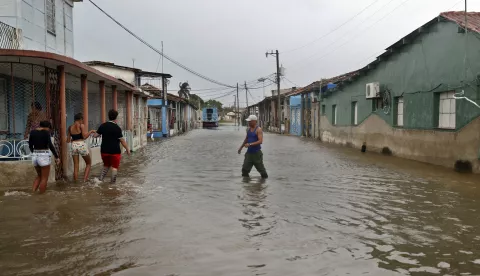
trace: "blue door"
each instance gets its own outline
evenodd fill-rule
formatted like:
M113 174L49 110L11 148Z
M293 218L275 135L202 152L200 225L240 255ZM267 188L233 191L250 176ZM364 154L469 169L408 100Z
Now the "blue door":
M300 122L301 114L300 107L291 107L291 111L290 134L294 135L301 136L301 126Z

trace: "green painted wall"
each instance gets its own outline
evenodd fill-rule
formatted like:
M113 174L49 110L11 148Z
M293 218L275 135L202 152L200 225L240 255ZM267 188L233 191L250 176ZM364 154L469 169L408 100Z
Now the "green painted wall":
M384 61L379 63L376 67L322 100L322 105L326 106L326 115L332 123L332 106L337 105L337 126L350 126L352 122L352 101L358 101L358 120L359 124L371 114L376 113L388 123L393 126L396 120L395 118L396 110L392 107L389 114L384 114L383 110L372 111L372 101L365 98L366 84L372 82L380 82L381 87L390 89L392 98L392 106L396 97L403 95L404 99L404 128L419 129L429 129L438 127L438 92L443 92L455 90L459 93L464 74L465 40L463 34L458 32L458 26L451 22L439 22L425 29L425 32L405 46L398 49ZM475 79L480 70L480 35L475 33L469 33L468 48L468 69L467 81L470 85L465 90L465 95L471 99L479 102L478 88ZM465 100L456 100L456 129L461 128L480 115L480 109Z

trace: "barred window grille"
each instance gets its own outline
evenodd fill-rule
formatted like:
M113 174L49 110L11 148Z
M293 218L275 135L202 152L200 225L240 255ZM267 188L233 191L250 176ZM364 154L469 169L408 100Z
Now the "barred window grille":
M4 78L0 78L0 131L4 131L2 132L8 131L8 111L7 107L8 107L7 103L8 103L6 84L6 79Z
M56 35L56 31L55 14L55 0L46 0L46 13L47 27L47 31L52 34L55 35Z
M21 31L9 25L2 22L0 22L0 48L3 49L20 49L20 37L19 32Z

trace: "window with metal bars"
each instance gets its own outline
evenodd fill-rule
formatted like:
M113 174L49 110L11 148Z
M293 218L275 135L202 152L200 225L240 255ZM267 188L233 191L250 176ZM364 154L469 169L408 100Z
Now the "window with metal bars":
M0 78L0 132L4 131L8 131L8 108L7 102L8 104L7 95L6 84L6 80L2 78L1 80Z
M55 0L46 0L46 14L47 30L50 34L55 35L56 35L56 21L55 16Z

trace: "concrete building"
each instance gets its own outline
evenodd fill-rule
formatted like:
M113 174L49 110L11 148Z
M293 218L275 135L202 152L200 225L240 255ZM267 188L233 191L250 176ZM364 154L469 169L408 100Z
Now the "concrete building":
M163 96L153 97L147 101L147 104L149 112L149 123L152 127L151 132L147 135L152 138L169 137L184 133L199 127L198 120L201 112L196 106L186 99L171 94L167 94L166 106L163 105ZM166 107L168 112L161 112Z
M110 62L100 61L89 61L84 63L89 66L135 87L150 97L158 98L162 95L162 91L152 84L158 85L158 87L162 87L166 80L172 77L170 74L151 72L141 70L141 69L118 65ZM147 121L150 114L149 113L147 107L147 102L141 102L136 95L133 102L139 103L138 107L134 104L133 117L133 143L132 148L135 149L146 145L147 129ZM161 115L166 113L167 106L160 108L160 111L156 113L152 120L162 120L156 116ZM121 105L118 108L120 118L124 118L126 107ZM161 124L163 133L167 133L167 123Z
M74 57L73 18L73 8L75 2L83 2L80 0L2 0L0 6L0 28L2 35L5 39L1 40L0 48L7 49L31 50L49 52L69 57Z
M480 63L476 62L480 57L480 13L468 12L468 26L465 26L464 12L445 12L393 44L373 62L339 82L337 86L321 93L321 107L320 134L322 141L352 146L359 149L365 142L368 150L383 151L397 156L449 167L453 167L460 160L470 162L475 172L480 172L478 157L480 145L480 109L466 99L456 99L454 95L463 95L477 103L480 102ZM470 36L466 41L465 27L467 27Z
M49 182L71 176L74 171L67 138L67 127L73 123L74 114L82 112L87 129L94 129L107 120L107 110L116 109L120 114L117 120L131 149L136 150L146 144L147 99L152 96L148 91L142 91L137 83L143 77L158 77L156 74L126 67L113 71L107 62L94 68L69 57L73 55L73 33L71 13L74 1L46 0L4 0L0 6L0 167L0 187L18 183L31 183L36 174L31 164L31 153L29 149L27 137L30 131L41 120L50 120L53 126L52 141L60 156L61 163L52 167ZM100 150L101 137L95 139L89 138L88 143L93 164L101 163ZM80 162L82 171L84 163Z
M64 56L44 52L20 50L9 50L1 49L0 54L0 174L6 176L0 179L0 187L12 183L28 183L36 174L30 162L31 156L26 138L33 125L29 125L29 118L36 120L51 120L53 127L53 134L52 141L60 155L61 163L52 167L50 181L59 180L72 174L73 170L72 160L69 154L69 146L66 142L67 138L67 127L73 123L73 115L82 112L87 129L96 129L100 123L107 121L107 110L125 106L125 115L117 121L124 131L124 135L132 149L138 149L142 142L136 139L134 124L135 118L142 118L146 105L146 101L149 96L136 87L103 73L80 62ZM88 140L93 164L101 162L99 147L102 138Z

